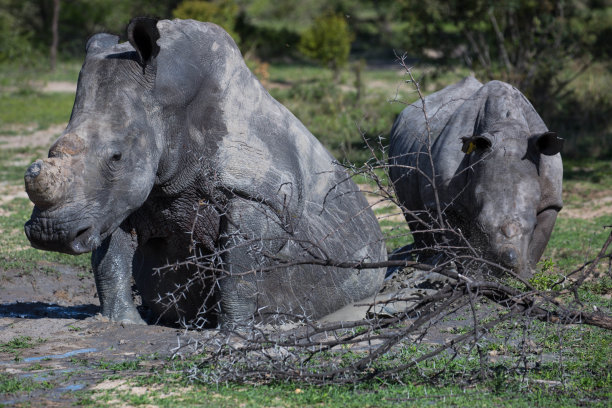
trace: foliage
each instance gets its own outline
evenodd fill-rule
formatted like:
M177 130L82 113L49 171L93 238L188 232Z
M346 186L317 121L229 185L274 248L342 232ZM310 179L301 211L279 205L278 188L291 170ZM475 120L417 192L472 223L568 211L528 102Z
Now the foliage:
M459 1L432 1L425 4L415 0L405 0L402 15L409 23L406 30L404 47L412 51L421 50L421 54L440 52L442 57L449 59L461 57L476 72L478 77L485 80L500 79L511 83L516 86L527 96L546 123L552 123L560 131L567 130L568 135L577 128L588 126L585 136L595 128L608 139L603 155L610 155L609 138L612 131L609 112L612 108L608 92L597 93L595 98L576 99L576 90L570 86L574 80L586 71L594 62L599 61L609 65L610 41L601 40L609 36L612 25L612 6L609 1L589 0L563 0L495 2L489 0ZM588 137L590 143L599 143L595 137ZM588 154L596 149L588 149Z
M185 0L179 4L177 8L173 10L172 14L175 18L186 19L192 19L204 22L212 22L222 27L232 36L236 43L240 43L240 38L235 30L238 11L238 7L234 1L222 0L212 0L208 1L194 0Z
M0 373L0 395L5 394L10 394L18 392L29 392L33 390L40 389L47 389L52 388L52 384L46 381L35 381L30 378L19 378L15 376L7 374ZM1 400L0 404L2 404Z
M540 271L536 272L529 282L532 286L538 290L550 290L554 289L554 285L559 282L563 281L562 277L553 273L554 265L553 259L547 258L540 261L537 265L540 267Z
M165 17L170 16L170 11L176 2L175 0L163 0L152 2L145 0L73 0L60 2L59 28L59 47L60 55L76 56L80 57L84 54L86 41L88 37L98 32L108 32L118 34L123 34L126 25L133 16L143 15ZM21 31L28 34L27 38L28 42L19 44L20 53L24 53L30 48L42 54L47 54L51 43L51 25L53 5L53 0L2 0L3 9L13 18L13 26L18 27Z
M612 100L609 93L612 21L612 5L609 0L520 0L497 2L490 0L450 1L384 0L373 2L362 0L311 0L299 2L288 0L179 1L175 0L71 0L61 2L59 26L59 58L82 58L87 37L101 31L123 35L130 18L139 15L166 18L177 16L212 21L224 26L239 43L244 53L263 60L300 58L298 49L319 63L337 69L345 60L344 51L350 42L351 57L366 58L368 63L393 60L393 50L407 50L411 56L433 61L440 69L448 70L450 65L466 64L481 80L500 79L511 82L527 95L550 128L566 139L565 157L612 157ZM52 0L0 0L0 85L7 83L5 72L12 69L11 80L26 72L42 73L47 66L51 34ZM331 50L317 46L310 22L325 15L341 17L347 33ZM335 28L325 33L326 38L336 32Z
M36 56L31 41L31 34L20 25L18 20L15 16L11 14L7 8L9 0L0 0L0 64L21 65L18 63L32 63Z
M328 12L323 14L315 19L312 26L302 34L299 46L300 51L306 56L316 61L322 65L330 68L336 72L347 63L353 36L343 15Z

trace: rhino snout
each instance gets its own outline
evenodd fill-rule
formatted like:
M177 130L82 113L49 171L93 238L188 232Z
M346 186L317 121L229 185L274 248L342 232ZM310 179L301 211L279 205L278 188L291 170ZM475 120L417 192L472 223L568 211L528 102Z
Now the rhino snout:
M62 201L66 193L68 182L68 168L69 164L67 159L53 158L42 160L38 160L29 166L24 177L26 191L31 201L38 207L42 209L48 208Z
M510 269L516 269L520 265L520 261L519 257L518 252L514 247L507 246L502 249L500 256L500 261L502 265Z

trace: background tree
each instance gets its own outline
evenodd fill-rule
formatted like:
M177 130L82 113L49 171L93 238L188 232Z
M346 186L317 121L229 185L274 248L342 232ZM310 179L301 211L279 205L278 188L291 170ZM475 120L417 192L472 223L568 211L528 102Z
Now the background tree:
M343 15L328 12L316 18L312 26L303 33L299 45L299 49L304 55L333 70L336 79L340 68L347 64L348 59L353 36Z
M180 3L176 9L174 9L172 13L175 18L188 19L192 19L205 22L212 22L222 27L232 36L236 43L240 43L240 37L235 30L239 8L235 2L230 0L216 0L208 1L188 0Z
M525 94L551 128L564 128L572 125L566 121L569 116L578 121L589 143L583 147L592 151L593 145L591 136L599 131L607 132L611 124L609 115L594 115L584 110L611 112L612 104L609 98L592 99L578 102L571 83L595 62L609 60L612 29L612 3L608 0L545 0L541 1L521 0L498 2L489 0L451 1L436 0L425 3L414 0L403 0L401 16L409 23L405 29L404 46L410 53L426 57L426 50L436 50L446 63L455 63L459 57L472 69L481 80L501 79L513 84ZM603 148L612 149L611 145Z
M59 21L60 4L60 0L54 0L53 3L52 29L52 42L50 50L50 60L51 70L55 70L57 59L57 51L59 39L58 25Z

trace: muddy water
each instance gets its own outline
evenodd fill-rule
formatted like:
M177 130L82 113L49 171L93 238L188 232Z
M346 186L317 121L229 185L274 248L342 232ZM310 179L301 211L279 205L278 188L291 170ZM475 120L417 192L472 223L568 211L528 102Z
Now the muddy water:
M79 400L76 391L88 389L113 372L108 363L130 361L147 356L141 364L142 372L147 372L153 365L162 364L178 345L187 343L190 338L199 337L201 333L186 332L175 328L151 325L147 326L123 325L109 322L97 314L99 306L92 275L63 266L57 265L57 274L24 274L20 271L0 271L0 346L17 338L28 338L29 347L16 349L0 347L0 376L5 375L28 382L48 383L47 387L28 392L0 393L0 404L12 405L26 402L32 406L69 405Z

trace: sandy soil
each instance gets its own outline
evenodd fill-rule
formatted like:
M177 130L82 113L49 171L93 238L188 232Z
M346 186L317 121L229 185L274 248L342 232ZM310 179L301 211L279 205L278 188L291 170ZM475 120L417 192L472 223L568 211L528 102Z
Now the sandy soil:
M3 131L10 131L17 132L17 135L8 135L0 136L0 148L4 149L30 147L35 148L48 148L61 134L66 127L67 124L58 124L43 130L34 131L35 127L33 125L25 126L15 126L3 127Z
M612 215L612 190L607 192L603 192L599 195L590 199L587 206L575 208L564 208L560 213L560 217L570 218L589 219L596 218L607 215Z
M76 93L77 84L73 82L63 81L51 81L46 83L42 90L44 92L55 92L72 93Z

